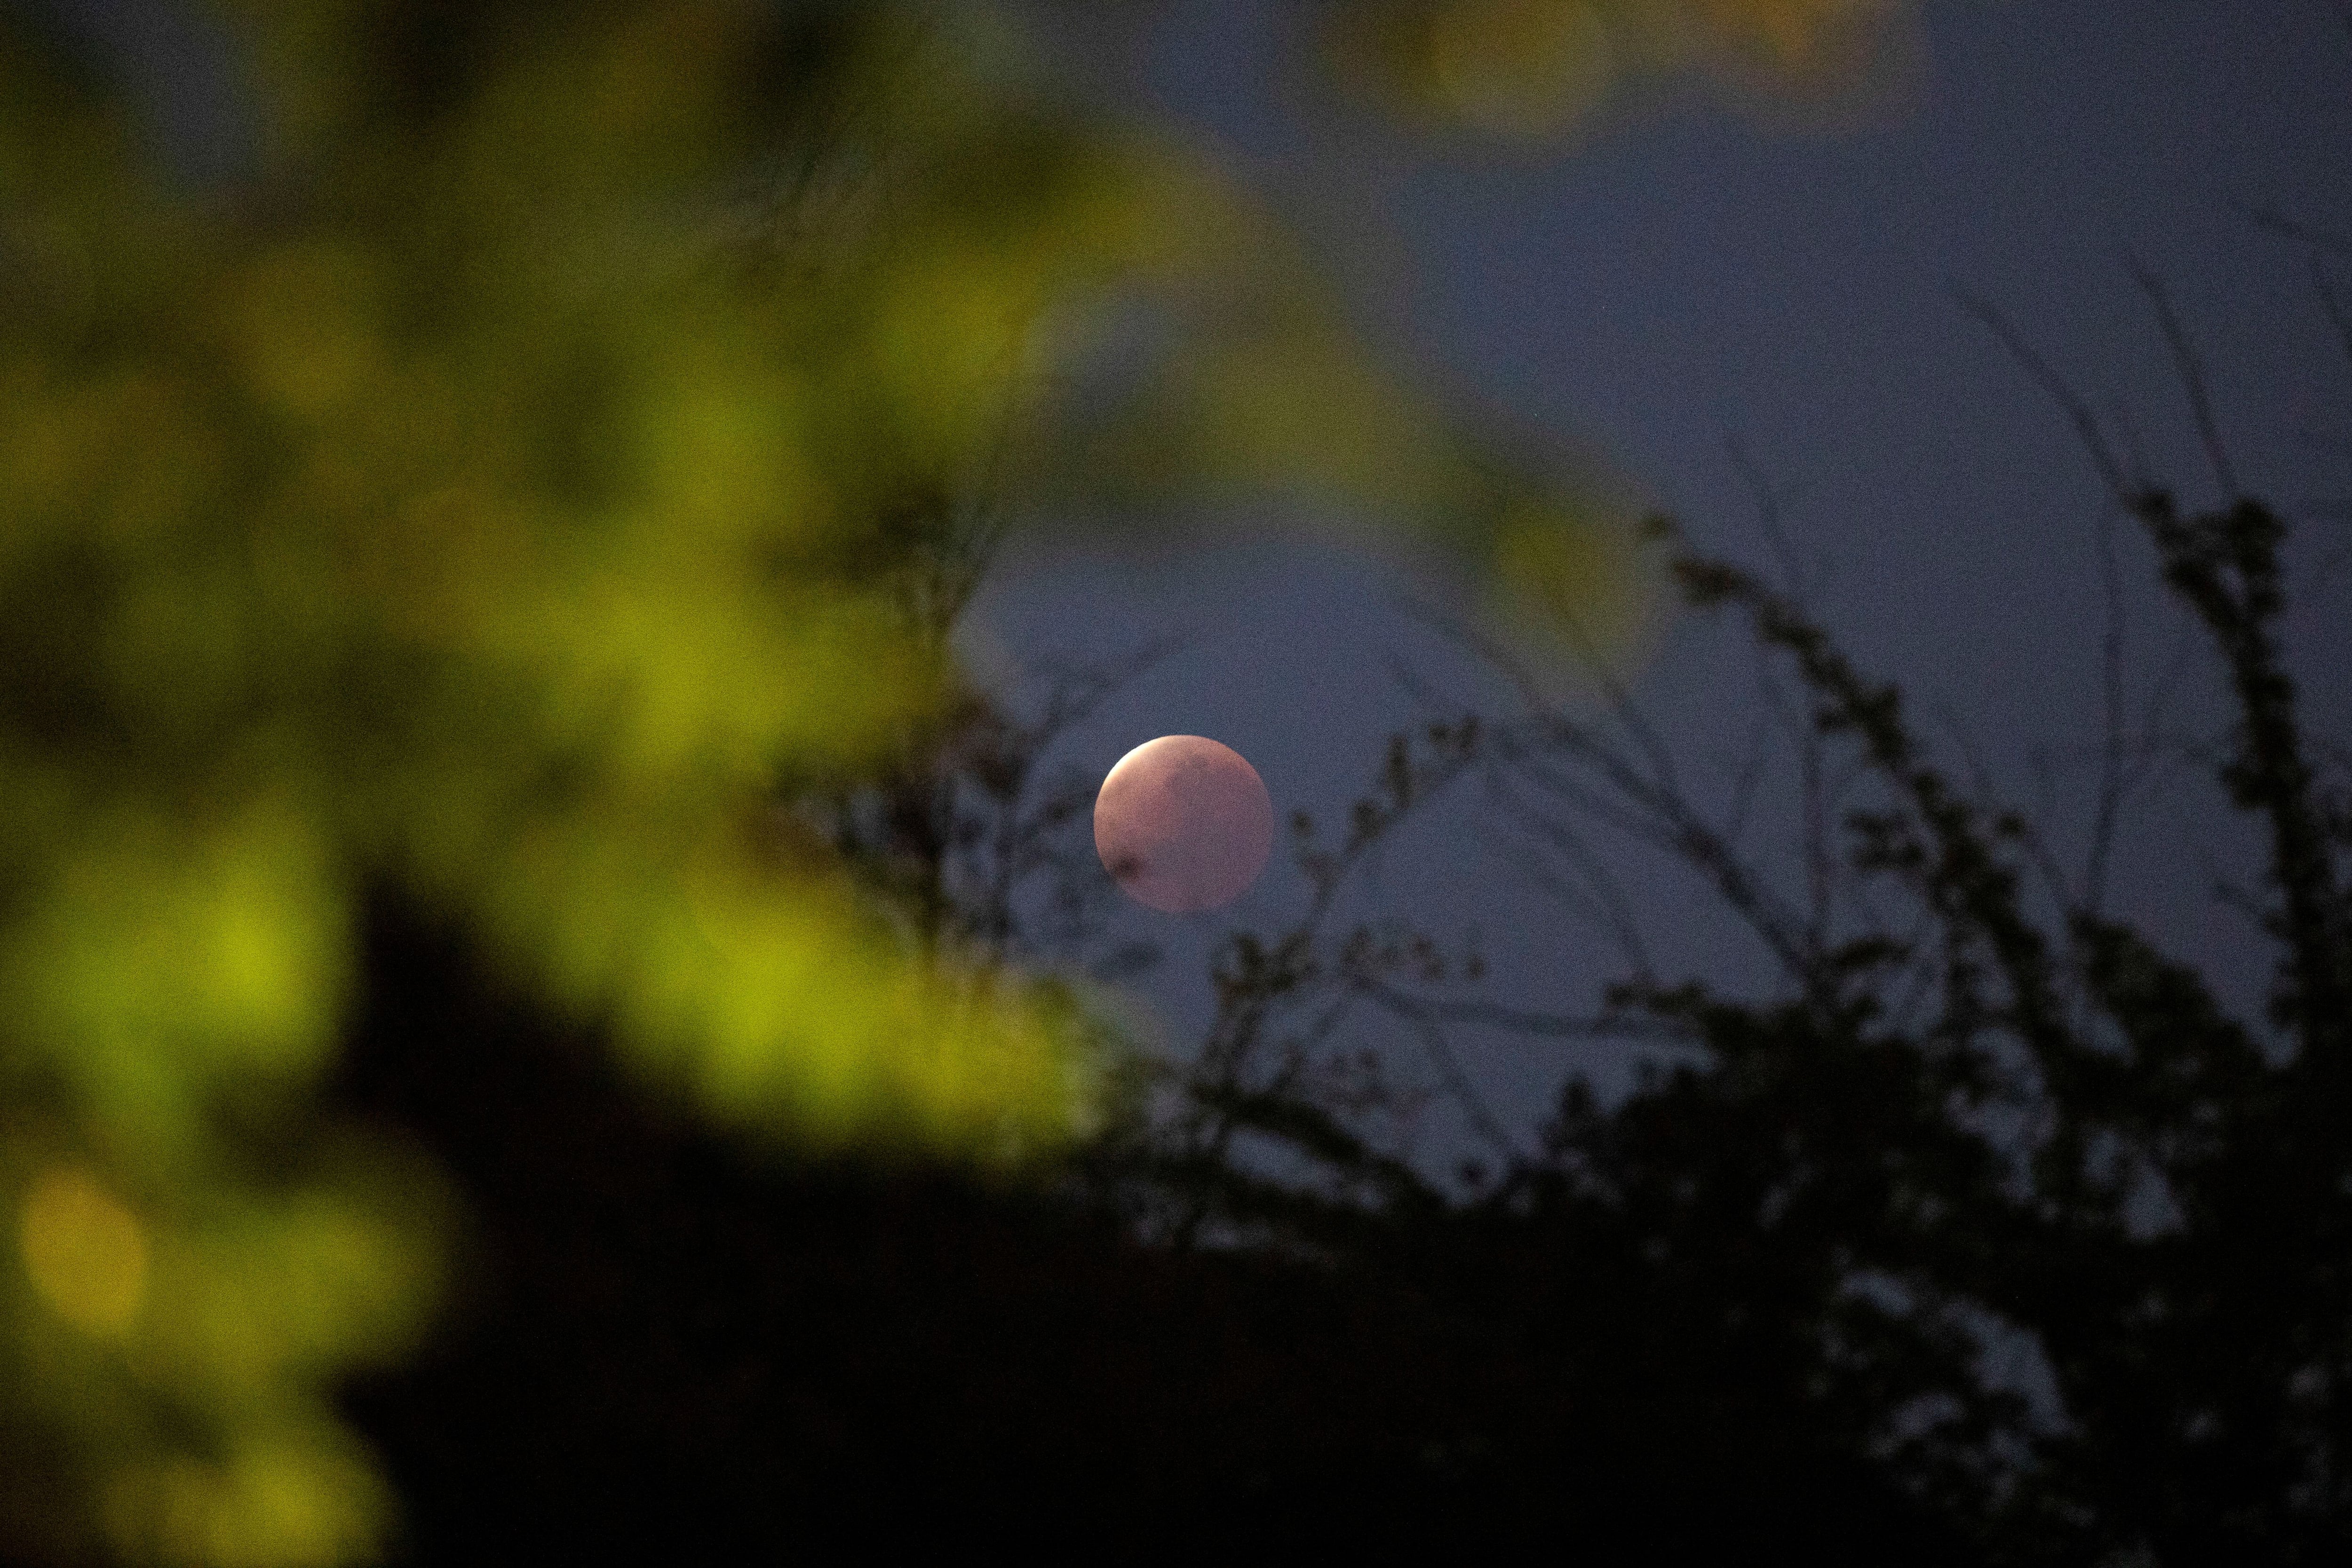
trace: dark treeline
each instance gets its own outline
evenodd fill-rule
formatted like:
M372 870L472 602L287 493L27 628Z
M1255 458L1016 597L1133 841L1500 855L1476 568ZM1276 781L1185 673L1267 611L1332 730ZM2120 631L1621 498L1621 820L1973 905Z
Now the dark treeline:
M782 1164L752 1156L650 1102L596 1053L504 1004L447 945L386 914L371 951L379 991L350 1071L354 1102L421 1134L468 1195L467 1284L432 1351L352 1397L362 1428L382 1448L404 1503L406 1560L675 1549L786 1553L822 1533L1076 1539L1125 1556L1190 1543L1306 1550L1484 1540L1527 1530L1678 1555L1780 1545L1958 1561L1945 1527L1863 1461L1795 1419L1788 1349L1736 1331L1612 1244L1594 1245L1559 1202L1448 1208L1424 1201L1356 1216L1341 1249L1325 1216L1312 1262L1278 1249L1147 1245L1090 1182L1048 1191L867 1162Z
M1785 896L1632 746L1553 711L1402 737L1341 845L1301 852L1327 894L1366 842L1473 770L1550 787L1560 821L1606 809L1683 856L1779 957L1787 984L1760 998L1637 974L1596 1018L1517 1026L1652 1038L1663 1048L1631 1095L1611 1103L1571 1076L1538 1155L1451 1188L1381 1153L1362 1107L1317 1087L1300 1020L1335 998L1434 1027L1445 1018L1432 946L1370 930L1230 942L1212 1038L1129 1118L1052 1172L990 1180L881 1164L779 1161L699 1132L485 982L457 946L386 904L373 925L369 1008L346 1087L356 1106L405 1124L443 1159L475 1207L472 1284L433 1356L355 1396L407 1502L410 1555L425 1562L497 1542L659 1547L679 1531L779 1551L811 1530L1083 1531L1110 1552L1192 1541L1312 1548L1534 1534L1601 1562L1790 1550L1849 1561L2032 1563L2333 1563L2352 1544L2352 1254L2347 1053L2352 920L2341 873L2352 822L2301 729L2279 640L2282 519L2251 499L2200 514L2117 479L2171 586L2205 625L2239 706L2221 783L2266 830L2265 920L2278 962L2266 1018L2233 1019L2207 983L2055 871L2032 825L1948 778L1907 727L1897 690L1862 675L1797 606L1727 563L1685 555L1674 570L1693 606L1746 618L1760 659L1793 678L1793 746L1854 763L1801 893ZM956 875L965 811L1017 813L1042 737L978 706L897 783L817 813L902 899L1018 944L990 878ZM1985 1370L2022 1345L2046 1372L2038 1390ZM1075 818L1051 792L1031 824L1049 833ZM1064 861L1060 919L1083 921Z

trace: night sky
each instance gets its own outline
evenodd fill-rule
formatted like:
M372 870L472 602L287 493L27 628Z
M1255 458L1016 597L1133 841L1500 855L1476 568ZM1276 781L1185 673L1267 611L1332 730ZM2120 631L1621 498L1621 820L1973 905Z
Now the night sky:
M1956 295L1990 302L2188 503L2218 498L2137 267L2166 289L2201 355L2240 483L2294 515L2292 650L2319 737L2352 736L2352 361L2317 301L2314 247L2258 225L2248 208L2352 235L2352 22L2321 1L1939 5L1923 8L1917 66L1883 104L1806 126L1690 92L1604 120L1560 148L1501 150L1412 138L1331 111L1288 4L1181 4L1075 35L1069 52L1097 95L1203 143L1302 230L1349 289L1363 329L1410 375L1576 461L1596 455L1714 549L1770 566L1756 499L1759 478L1779 495L1797 587L1868 668L1903 682L1914 720L1958 764L1966 746L2006 800L2032 810L2070 861L2084 846L2101 710L2099 534L2105 511L2122 570L2127 682L2135 714L2170 678L2158 722L2168 757L2131 799L2111 902L2248 1001L2264 984L2245 930L2210 897L2218 878L2244 875L2252 842L2190 757L2225 721L2209 667L2063 416ZM1507 696L1395 606L1430 588L1298 540L1272 515L1242 518L1215 554L1171 559L1032 546L987 601L980 642L1021 661L1112 658L1165 634L1188 641L1071 737L1066 755L1097 768L1153 733L1203 732L1254 758L1283 811L1336 812L1371 776L1384 735L1420 712L1391 674L1399 662L1471 704L1500 712ZM1407 909L1437 936L1477 930L1496 967L1485 994L1524 1004L1582 1009L1622 968L1604 937L1530 885L1523 851L1471 791L1402 834L1357 905L1367 915ZM1723 800L1757 714L1739 642L1687 619L1664 628L1634 690L1688 766L1693 794ZM1675 868L1631 855L1620 864L1662 970L1722 978L1760 975L1757 956ZM1465 1038L1465 1054L1505 1121L1531 1128L1566 1069L1622 1070L1609 1048ZM1207 1014L1203 956L1225 925L1136 915L1126 932L1165 942L1169 960L1143 983L1180 1040ZM1229 916L1271 931L1300 906L1301 879L1279 865ZM1744 841L1768 859L1789 844L1768 796ZM2352 298L2352 256L2335 256L2330 276Z
M1615 108L1557 147L1496 146L1414 136L1334 99L1306 36L1316 8L1276 0L1191 0L1150 6L1046 7L1061 76L1097 112L1141 118L1209 154L1270 202L1346 290L1359 327L1402 375L1451 399L1462 415L1613 474L1711 549L1778 570L1870 669L1903 682L1915 720L1958 762L1964 743L2007 800L2032 810L2063 855L2081 853L2100 714L2101 518L2118 542L2132 708L2169 680L2158 727L2170 748L2131 802L2114 902L2247 1002L2263 985L2246 931L2210 896L2252 844L2192 760L2226 714L2196 644L2060 413L1956 296L1988 301L2190 503L2216 498L2137 267L2163 285L2199 347L2242 482L2296 517L2292 647L2318 735L2352 736L2352 361L2314 291L2315 247L2259 225L2248 209L2352 236L2352 20L2327 1L1926 5L1912 64L1863 109L1825 115L1738 107L1696 85ZM1372 776L1386 735L1429 712L1397 684L1400 665L1470 707L1506 711L1508 694L1397 606L1435 588L1335 551L1275 512L1225 518L1219 548L1122 555L1044 528L1017 541L970 632L981 665L1006 681L1054 660L1109 663L1165 637L1184 646L1123 689L1057 755L1095 773L1159 733L1210 734L1255 760L1283 813L1336 816ZM1475 932L1496 967L1484 994L1517 1004L1584 1011L1623 967L1608 939L1529 883L1524 847L1467 791L1402 832L1357 892L1362 915L1407 911L1441 938ZM178 7L84 0L38 7L107 49L144 91L167 157L199 182L236 166L238 115L215 49ZM1727 799L1758 716L1741 642L1685 618L1664 625L1633 685L1703 800ZM1225 916L1129 915L1114 936L1162 943L1167 960L1139 983L1180 1043L1207 1017L1206 954L1233 924L1276 931L1297 914L1304 883L1281 862ZM1676 868L1633 855L1618 865L1664 973L1760 978L1759 956ZM1568 1069L1622 1070L1612 1048L1464 1039L1472 1067L1507 1123L1531 1128ZM1785 795L1766 791L1744 841L1767 860L1789 849ZM1780 563L1757 525L1759 483L1777 493L1790 550ZM2352 255L2336 255L2331 277L2352 301Z

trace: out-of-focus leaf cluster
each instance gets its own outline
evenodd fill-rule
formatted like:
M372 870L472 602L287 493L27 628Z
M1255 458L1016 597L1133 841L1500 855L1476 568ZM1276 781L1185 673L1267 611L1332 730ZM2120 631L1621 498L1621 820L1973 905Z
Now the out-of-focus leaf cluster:
M1020 37L980 11L814 4L421 5L251 0L222 18L249 97L249 168L199 188L158 173L104 76L14 21L0 46L0 1542L40 1554L226 1563L335 1562L377 1549L391 1503L331 1409L334 1380L414 1341L436 1297L444 1195L429 1169L316 1110L359 979L356 936L364 900L388 885L467 930L524 996L606 1032L635 1064L726 1121L814 1143L877 1139L998 1159L1055 1142L1085 1118L1090 1071L1071 1004L1050 987L908 946L832 855L774 807L781 788L882 768L959 696L946 652L909 628L904 584L984 475L1059 509L1274 484L1387 510L1491 567L1511 517L1590 527L1483 458L1367 363L1256 214L1170 148L1069 123L1024 94ZM1140 350L1113 329L1139 319L1171 329Z
M1427 122L1508 137L1549 137L1571 129L1602 108L1614 94L1643 80L1694 74L1759 99L1831 101L1874 87L1905 35L1906 0L1381 0L1374 5L1335 7L1335 57L1351 81Z

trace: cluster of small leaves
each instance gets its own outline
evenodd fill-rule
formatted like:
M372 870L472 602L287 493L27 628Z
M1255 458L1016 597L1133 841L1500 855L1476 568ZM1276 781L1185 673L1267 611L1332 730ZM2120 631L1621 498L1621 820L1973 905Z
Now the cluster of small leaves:
M2168 580L2209 630L2242 716L2221 778L2230 799L2269 828L2267 925L2281 956L2267 1020L2236 1019L2202 976L2055 877L2032 823L1955 782L1914 733L1896 687L1864 676L1800 604L1737 566L1685 554L1674 570L1694 608L1738 615L1805 700L1793 725L1829 803L1811 905L1780 897L1771 874L1693 804L1629 708L1624 747L1559 714L1396 738L1335 846L1293 824L1315 899L1307 918L1273 938L1236 935L1219 956L1217 1025L1185 1095L1181 1137L1147 1159L1167 1236L1283 1248L1360 1271L1366 1288L1428 1292L1433 1257L1444 1258L1444 1299L1488 1334L1524 1333L1548 1400L1658 1400L1684 1423L1861 1464L1972 1552L2004 1561L2328 1561L2352 1536L2352 1096L2346 1092L2347 840L2327 816L2329 779L2309 762L2278 640L2280 518L2251 501L2182 517L2168 495L2130 497ZM1531 818L1564 856L1601 820L1684 860L1778 959L1785 994L1751 1000L1637 968L1592 1019L1559 1018L1460 998L1451 988L1475 969L1402 923L1325 928L1353 871L1424 801L1474 770L1507 808L1517 788L1553 803ZM1344 1057L1371 1015L1406 1020L1440 1061L1452 1027L1655 1042L1631 1093L1610 1103L1572 1077L1540 1149L1450 1196L1374 1133L1406 1104L1387 1052L1344 1099L1314 1065ZM1460 1452L1496 1453L1516 1441L1508 1401L1486 1406ZM1572 1267L1576 1286L1534 1283Z
M1780 1364L1807 1373L1804 1395L1842 1441L1878 1457L2000 1554L2073 1561L2146 1550L2158 1560L2321 1561L2352 1533L2352 1479L2343 1470L2350 1295L2340 1260L2352 1215L2352 1100L2344 1092L2347 901L2277 640L2281 519L2253 501L2184 518L2168 495L2133 497L2166 576L2206 626L2239 697L2242 725L2221 777L2232 800L2269 827L2270 928L2282 954L2267 1030L2231 1017L2201 976L2059 888L2036 904L2028 824L1974 800L1924 754L1894 687L1864 678L1799 606L1737 567L1685 557L1675 570L1693 604L1743 614L1766 656L1787 660L1811 701L1810 733L1853 747L1880 796L1844 817L1843 877L1882 920L1839 942L1785 945L1791 1000L1728 1001L1696 985L1621 987L1615 1004L1671 1023L1702 1055L1649 1077L1613 1109L1572 1088L1528 1189L1575 1235L1622 1227L1654 1253L1662 1288L1780 1325ZM2047 1364L2041 1411L1982 1374L1985 1360L2025 1343ZM1891 1281L1890 1306L1854 1307L1856 1280ZM1768 1256L1780 1278L1737 1274ZM1668 1286L1675 1268L1718 1270Z

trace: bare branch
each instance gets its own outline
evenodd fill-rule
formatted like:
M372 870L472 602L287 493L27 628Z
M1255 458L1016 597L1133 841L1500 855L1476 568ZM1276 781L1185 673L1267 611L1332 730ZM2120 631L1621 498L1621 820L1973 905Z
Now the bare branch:
M2111 449L2100 423L2086 403L2054 372L1997 308L1954 285L1952 291L1961 308L1989 329L2031 378L2051 396L2072 423L2114 500L2128 507L2136 497L2136 488Z
M2214 416L2202 364L2161 282L2134 259L2126 262L2136 283L2149 298L2176 365L2202 444L2219 486L2227 498L2234 502L2243 497Z
M1614 1040L1690 1044L1695 1040L1690 1028L1680 1020L1637 1013L1608 1013L1582 1016L1552 1013L1483 1001L1412 997L1409 1000L1433 1019L1487 1027L1506 1032L1548 1038L1579 1040Z
M1368 985L1360 988L1363 994L1412 1027L1438 1073L1440 1081L1455 1100L1474 1131L1507 1160L1517 1160L1523 1154L1501 1125L1460 1066L1440 1023L1420 1001L1382 986Z
M1775 486L1740 443L1734 437L1726 443L1732 465L1750 487L1758 526L1779 563L1793 602L1804 603L1807 592L1806 575L1783 527L1781 511L1782 491Z
M2332 280L2320 258L2315 257L2311 263L2315 293L2348 358L2352 360L2352 312L2348 312L2335 290Z
M1619 884L1580 837L1559 819L1535 811L1498 784L1496 793L1527 831L1533 832L1566 858L1583 877L1605 925L1634 974L1646 981L1654 977L1654 970L1630 904ZM1520 862L1521 873L1559 895L1568 891L1537 865Z
M2309 246L2316 250L2342 256L2352 256L2352 238L2312 226L2289 217L2273 207L2231 203L2235 209L2258 226Z
M1744 751L1742 763L1735 775L1731 800L1724 831L1727 841L1736 844L1743 834L1748 818L1753 806L1755 794L1769 759L1767 742L1771 724L1769 716L1761 716L1751 728L1750 737Z
M2116 517L2112 509L2103 508L2095 529L2105 613L2101 649L2102 725L2101 770L2082 891L2078 901L2084 913L2096 919L2104 906L2112 847L2126 786L2124 747L2124 672L2126 651L2126 611L2114 538Z

